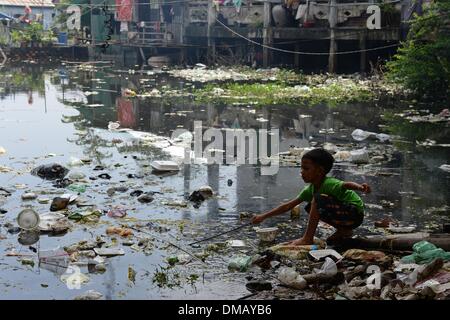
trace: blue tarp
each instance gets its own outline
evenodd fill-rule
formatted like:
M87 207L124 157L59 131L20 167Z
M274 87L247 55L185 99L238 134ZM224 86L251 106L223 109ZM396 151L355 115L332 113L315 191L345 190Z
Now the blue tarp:
M1 12L0 13L0 20L13 20L13 17L7 15Z

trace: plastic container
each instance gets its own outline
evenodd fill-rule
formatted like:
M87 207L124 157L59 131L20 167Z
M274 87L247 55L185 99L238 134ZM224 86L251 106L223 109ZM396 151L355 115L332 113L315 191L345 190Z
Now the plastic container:
M279 229L276 227L272 227L270 228L261 228L256 230L256 232L260 240L264 242L270 242L274 241L278 233Z
M342 255L339 254L339 253L332 249L323 249L319 250L315 249L317 250L311 250L309 253L309 254L314 260L318 261L328 257L332 257L335 258L335 261L339 261L343 259Z
M364 164L369 163L370 160L369 155L366 149L364 148L362 149L361 149L350 151L351 157L351 162L357 164Z
M233 258L232 258L228 265L228 269L231 271L237 271L244 272L247 270L251 263L252 259L252 257L248 256L237 256Z
M156 171L176 171L180 170L179 167L179 166L176 162L170 161L155 161L151 163L151 167Z
M39 229L42 231L52 231L54 225L56 225L58 221L62 219L66 219L65 215L59 213L53 212L49 212L51 213L47 213L40 215Z
M59 32L58 35L58 43L63 45L67 45L67 41L68 37L67 32Z
M280 27L284 27L288 26L294 22L293 16L289 14L289 11L284 7L280 4L281 5L274 5L272 9L272 15L275 26Z
M282 267L284 268L280 268L278 275L278 280L285 285L293 288L301 290L305 288L306 288L307 284L306 280L297 272L292 268L286 267Z
M24 210L20 212L17 218L17 222L20 228L24 229L25 230L32 230L37 228L40 222L40 217L38 213L31 209L24 209Z

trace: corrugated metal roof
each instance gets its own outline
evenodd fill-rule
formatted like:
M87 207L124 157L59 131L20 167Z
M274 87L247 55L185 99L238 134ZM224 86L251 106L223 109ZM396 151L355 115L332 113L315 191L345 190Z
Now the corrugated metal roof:
M51 0L0 0L0 7L3 6L24 6L22 7L28 6L32 8L35 7L54 7L54 5Z

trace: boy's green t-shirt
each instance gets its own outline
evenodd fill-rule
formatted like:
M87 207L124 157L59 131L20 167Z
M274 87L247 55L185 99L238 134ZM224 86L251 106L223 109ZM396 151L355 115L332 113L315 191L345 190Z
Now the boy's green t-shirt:
M339 201L348 204L355 205L362 213L364 210L364 204L362 200L357 193L352 190L346 189L342 186L344 182L335 178L326 177L323 182L318 192L319 193L328 195L333 197ZM313 198L313 195L315 192L313 184L309 184L299 193L298 198L303 201L311 202Z

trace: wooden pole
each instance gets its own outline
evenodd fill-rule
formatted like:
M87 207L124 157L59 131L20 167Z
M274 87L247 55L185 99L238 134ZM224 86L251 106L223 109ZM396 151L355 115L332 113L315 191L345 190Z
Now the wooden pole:
M330 0L329 20L330 30L330 40L329 57L329 61L328 65L329 73L336 73L337 61L336 53L337 49L337 43L335 37L335 29L337 22L337 13L336 0Z
M216 60L216 48L215 39L213 33L213 27L215 23L216 15L216 11L211 0L208 3L208 26L207 30L208 52L208 64L213 64Z
M361 50L360 55L360 73L363 74L365 73L366 67L366 58L367 52L365 51L366 49L366 33L364 32L360 35L359 44L359 49Z
M294 66L297 68L299 68L300 64L300 55L298 54L294 54ZM300 46L301 45L297 44L295 46L295 51L298 52L300 51Z
M264 3L264 14L263 35L263 44L266 46L271 46L273 41L273 37L271 25L271 3L267 1L265 2ZM271 63L271 58L270 49L269 49L265 47L263 49L263 65L264 67L268 67Z
M345 248L357 248L375 250L409 251L412 251L412 247L414 244L423 240L427 241L446 251L450 251L450 234L438 234L418 233L413 234L406 234L386 236L381 236L359 237L347 239L340 245Z

